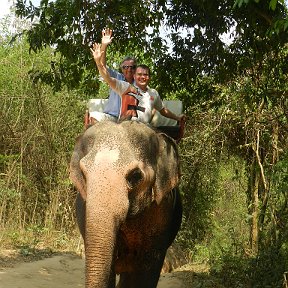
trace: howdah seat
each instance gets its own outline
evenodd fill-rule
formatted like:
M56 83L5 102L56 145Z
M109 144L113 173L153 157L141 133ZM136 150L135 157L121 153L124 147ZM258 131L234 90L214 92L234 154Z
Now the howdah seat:
M172 138L178 143L184 135L185 122L179 123L175 120L162 116L157 110L154 115L150 124L154 127L160 131L166 134ZM87 104L87 109L85 115L85 128L87 128L92 124L91 118L94 118L97 122L102 120L104 108L107 101L107 99L90 99ZM163 100L164 106L177 115L181 114L183 110L183 106L181 100Z

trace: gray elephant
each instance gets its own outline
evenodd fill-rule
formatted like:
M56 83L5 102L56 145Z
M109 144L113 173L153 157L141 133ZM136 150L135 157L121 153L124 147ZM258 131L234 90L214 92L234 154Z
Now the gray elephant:
M180 176L177 146L174 141L163 133L158 133L145 124L134 121L125 121L119 124L107 121L96 124L85 131L77 140L70 164L70 177L79 193L76 200L76 211L79 228L84 240L85 250L86 288L108 288L115 287L116 274L121 274L117 287L134 288L148 288L156 287L159 279L161 270L167 249L172 243L180 227L182 218L182 205L178 187Z

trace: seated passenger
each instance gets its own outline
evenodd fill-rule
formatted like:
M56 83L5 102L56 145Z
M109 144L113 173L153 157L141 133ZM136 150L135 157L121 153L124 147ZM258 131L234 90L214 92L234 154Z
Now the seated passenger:
M134 85L124 81L119 80L115 78L111 77L106 67L105 63L103 63L103 49L101 48L101 44L95 43L91 49L92 54L95 61L100 74L103 78L106 83L118 94L122 96L122 108L123 106L123 100L127 94L135 98L135 105L130 105L135 107L132 107L131 111L126 111L127 114L130 114L131 120L137 120L146 123L150 123L152 118L153 108L159 111L161 115L173 119L177 121L181 121L186 116L182 115L176 115L168 109L164 107L161 99L158 93L155 89L148 87L148 84L150 80L150 70L148 66L144 65L137 65L134 76Z
M121 99L115 91L110 88L109 93L109 97L107 102L104 108L104 114L100 112L90 112L90 118L91 124L95 123L95 120L101 121L102 120L106 120L117 121L119 117L121 105ZM128 56L124 58L120 65L122 73L110 68L107 68L108 72L110 76L119 80L126 81L132 84L134 81L134 75L136 67L136 59ZM112 36L112 30L108 28L102 31L101 51L103 51L102 58L102 62L106 67L106 53L108 45L112 42L113 37Z

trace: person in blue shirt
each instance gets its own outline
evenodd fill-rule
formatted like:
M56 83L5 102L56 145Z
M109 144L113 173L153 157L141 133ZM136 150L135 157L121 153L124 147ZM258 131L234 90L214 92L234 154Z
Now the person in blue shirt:
M133 85L134 80L133 76L136 68L136 61L134 58L130 57L125 57L120 66L122 71L122 73L119 72L110 68L107 69L111 77L116 78L116 79L128 82ZM118 119L120 111L121 103L121 99L117 93L113 90L110 87L109 93L109 97L106 105L104 109L104 113L108 114ZM131 79L131 75L132 73L132 77Z
M121 63L120 66L122 73L110 68L107 69L111 77L124 81L128 82L133 85L134 81L134 75L137 63L135 58L131 57L125 57ZM113 121L117 121L119 117L121 105L121 98L115 91L110 88L109 93L109 97L107 103L104 108L104 113L109 117L104 117ZM106 67L106 51L108 46L112 41L113 37L112 36L112 29L107 28L102 31L101 50L103 51L101 61Z
M137 101L130 105L137 109L130 111L123 111L123 113L132 116L128 119L150 124L152 118L154 109L158 110L160 114L168 118L181 122L185 120L186 116L183 114L179 115L175 115L174 113L164 106L162 101L157 91L153 89L148 86L150 79L150 70L148 66L144 65L138 65L134 74L134 79L135 81L134 86L126 81L122 81L112 77L111 76L103 60L103 51L102 44L94 43L92 48L90 49L100 74L103 79L117 94L119 98L124 97L125 98L132 94ZM132 114L127 113L132 111Z

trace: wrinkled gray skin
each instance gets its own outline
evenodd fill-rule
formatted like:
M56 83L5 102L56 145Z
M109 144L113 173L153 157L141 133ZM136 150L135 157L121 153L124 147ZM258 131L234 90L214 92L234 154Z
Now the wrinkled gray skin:
M161 133L157 133L146 125L135 121L128 121L118 124L106 121L96 124L88 129L77 140L70 164L70 177L79 193L76 202L77 218L80 231L83 237L85 246L86 288L106 288L115 287L115 275L120 273L120 280L117 287L134 288L151 288L157 286L166 251L173 241L181 225L182 207L178 187L180 177L177 147L172 139Z

